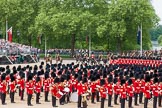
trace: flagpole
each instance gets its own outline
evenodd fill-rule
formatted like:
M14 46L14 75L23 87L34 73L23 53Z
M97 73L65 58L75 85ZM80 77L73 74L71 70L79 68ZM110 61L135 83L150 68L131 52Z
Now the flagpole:
M141 37L140 35L141 40L140 38L141 41L140 44L141 42L140 47L140 52L142 57L142 49L143 51L142 46L142 22L141 24Z
M8 22L6 18L6 41L8 41L8 31L7 33L8 29Z

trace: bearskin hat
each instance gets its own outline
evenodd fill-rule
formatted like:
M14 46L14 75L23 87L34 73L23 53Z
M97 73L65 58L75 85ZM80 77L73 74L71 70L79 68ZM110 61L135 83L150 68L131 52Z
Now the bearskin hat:
M36 77L36 82L39 82L40 81L40 77Z
M103 86L105 84L105 80L103 79L101 79L100 82L100 86Z
M59 83L59 78L57 76L54 80L54 83Z

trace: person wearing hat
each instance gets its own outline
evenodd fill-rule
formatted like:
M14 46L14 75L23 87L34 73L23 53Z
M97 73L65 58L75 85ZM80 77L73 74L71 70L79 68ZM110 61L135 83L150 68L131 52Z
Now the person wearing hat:
M159 87L160 91L158 92L160 92L158 98L158 106L161 107L162 94L162 76L160 76L159 81Z
M151 97L150 92L151 88L150 87L150 77L151 76L147 75L145 77L145 83L146 81L144 88L144 96L145 94L144 103L144 108L147 108L148 102L148 101Z
M56 77L54 80L54 84L53 82L51 90L52 98L52 106L54 107L58 107L56 104L56 94L57 94L59 90L58 86L59 80L60 79Z
M83 101L82 99L83 107L83 108L87 108L88 104L87 106L87 98L86 100L87 96L86 94L88 90L87 78L85 76L82 82L82 86L83 94L82 92Z
M128 108L133 108L132 105L133 93L134 93L133 90L133 83L132 79L129 79L128 81L128 85L126 89L127 89L127 92L129 97L128 104Z
M120 93L121 107L121 108L125 108L125 101L127 97L126 94L126 88L125 83L125 79L121 79Z
M64 105L65 103L65 93L64 88L65 88L64 84L64 80L65 80L64 76L62 75L60 79L60 82L58 87L61 93L62 91L63 95L59 100L60 105Z
M16 84L15 79L13 75L14 74L10 74L10 79L11 79L9 83L10 92L9 90L10 94L11 103L15 103L14 100L14 96L16 89Z
M111 74L108 78L108 84L106 84L106 86L108 93L108 107L113 107L111 104L113 91L113 85L112 81L113 81L112 75Z
M100 108L104 108L104 103L106 98L106 94L105 81L106 80L102 79L100 81L100 85L99 92L101 96L101 104Z
M96 90L95 77L93 75L91 79L90 89L92 94L91 99L91 103L95 104L94 99L96 94Z
M115 79L114 77L114 104L117 105L119 104L117 102L120 91L120 85L118 81L118 80L117 76Z
M152 87L153 97L154 95L153 100L153 108L157 108L157 99L159 94L159 90L158 86L159 88L158 83L158 79L159 78L155 77L153 82L154 82L153 86Z
M34 85L32 80L32 76L33 75L29 74L27 80L26 86L27 90L27 105L29 106L33 106L31 103L31 101L33 93L33 87Z
M18 83L19 85L20 93L21 101L25 100L24 99L24 95L25 83L25 73L22 72L20 75L20 79Z
M41 104L39 101L40 94L41 90L41 86L40 77L38 75L36 78L35 88L36 98L36 104Z
M7 93L6 88L7 84L5 78L6 76L4 72L1 76L0 91L1 89L0 93L1 91L1 97L2 105L6 105L5 101L6 99L6 91Z
M43 83L44 87L45 98L45 102L49 102L48 98L49 90L50 81L49 80L49 73L45 73L45 79Z
M77 89L78 97L78 108L81 108L82 96L83 91L82 86L82 76L79 76L78 79Z
M135 81L133 85L134 87L134 93L135 91L134 96L134 104L135 106L139 106L139 104L137 104L138 100L138 96L140 92L140 83L139 74L137 72L135 75Z

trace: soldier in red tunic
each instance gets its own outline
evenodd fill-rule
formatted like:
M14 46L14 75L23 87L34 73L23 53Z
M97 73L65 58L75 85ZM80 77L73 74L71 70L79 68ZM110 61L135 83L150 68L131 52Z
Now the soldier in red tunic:
M108 83L106 89L107 87L108 95L108 107L113 107L111 104L113 91L113 81L112 83L113 79L112 75L110 75L108 79Z
M129 97L128 104L128 108L134 108L132 107L132 103L133 93L134 93L133 90L133 84L132 79L129 79L128 81L127 92Z
M114 84L114 104L117 105L119 104L117 102L120 91L119 86L120 88L120 85L118 81L118 75L114 75L117 77L115 77L113 82Z
M54 107L58 107L56 104L56 94L58 93L59 89L58 88L59 78L56 77L54 80L54 84L53 82L51 91L52 97L52 106Z
M106 80L102 79L100 81L100 85L99 92L101 96L101 107L99 108L104 108L104 103L106 98L106 94L105 81Z
M125 101L127 97L126 94L126 88L125 83L125 79L121 79L120 93L121 104L121 108L125 108Z
M49 83L50 85L49 78L49 73L46 72L45 75L45 79L43 83L44 85L44 90L45 98L45 102L49 102L48 98L49 90Z
M21 73L19 83L18 81L20 92L21 101L22 100L24 100L24 96L25 82L25 73Z
M81 108L82 96L83 92L82 85L82 77L80 76L78 76L78 82L77 86L78 100L78 108Z
M91 99L91 103L95 104L94 100L96 92L96 90L95 77L93 75L91 78L91 82L90 89L92 94Z
M158 102L158 106L161 107L162 94L162 77L160 77L159 80L160 84L159 82L159 93Z
M156 76L154 79L153 89L152 87L153 97L154 95L153 100L153 108L157 108L157 99L159 94L158 83L158 78Z
M87 78L85 76L82 82L82 92L83 90L82 94L83 100L82 98L83 102L82 100L83 106L83 108L87 108L88 104L87 106L87 91L88 91Z
M39 101L41 89L41 81L40 83L41 80L39 76L37 76L36 79L35 87L36 99L36 104L41 104Z
M140 84L139 86L140 82L139 75L137 72L135 75L135 79L136 79L133 85L134 87L134 93L135 91L134 96L134 105L137 106L140 104L137 104L138 100L138 96L140 92Z
M145 97L144 102L144 108L147 108L148 102L148 101L151 97L150 92L151 88L150 87L150 77L151 76L147 75L145 77L145 83L146 81L144 88L144 93Z
M32 75L30 73L28 76L26 85L27 93L28 97L27 95L27 105L29 106L33 106L31 103L31 101L33 93L33 87L34 85L32 79Z
M10 94L11 103L16 103L14 101L14 97L16 89L15 77L14 77L12 73L10 75L10 79L11 79L9 83L10 92L9 90Z
M1 89L1 97L2 105L6 105L5 101L6 99L6 91L7 93L6 88L7 84L5 80L5 79L6 76L4 72L1 76L0 91Z

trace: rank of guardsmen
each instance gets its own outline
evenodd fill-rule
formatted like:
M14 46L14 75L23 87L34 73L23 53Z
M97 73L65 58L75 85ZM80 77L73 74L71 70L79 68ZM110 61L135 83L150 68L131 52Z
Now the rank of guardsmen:
M61 105L67 105L72 102L77 102L76 107L79 108L88 108L88 104L93 104L100 103L100 108L112 107L117 106L121 108L132 108L135 106L143 106L143 108L148 108L148 106L152 105L152 108L157 108L162 107L162 65L156 65L130 64L101 64L90 65L86 63L82 64L78 64L72 63L66 65L61 63L57 64L44 64L44 62L40 62L42 63L38 66L36 65L32 67L28 65L23 67L20 65L17 67L14 66L11 70L10 66L2 67L0 69L0 96L2 105L7 105L6 100L6 95L9 95L10 101L13 104L17 102L15 99L15 94L18 94L20 100L24 102L24 98L28 98L25 99L28 106L33 106L34 101L30 101L34 98L36 104L41 104L40 98L43 94L44 102L50 102L52 107L57 107ZM152 101L153 104L148 103ZM55 102L58 101L59 105ZM49 98L50 95L53 98ZM25 93L27 96L24 97Z

